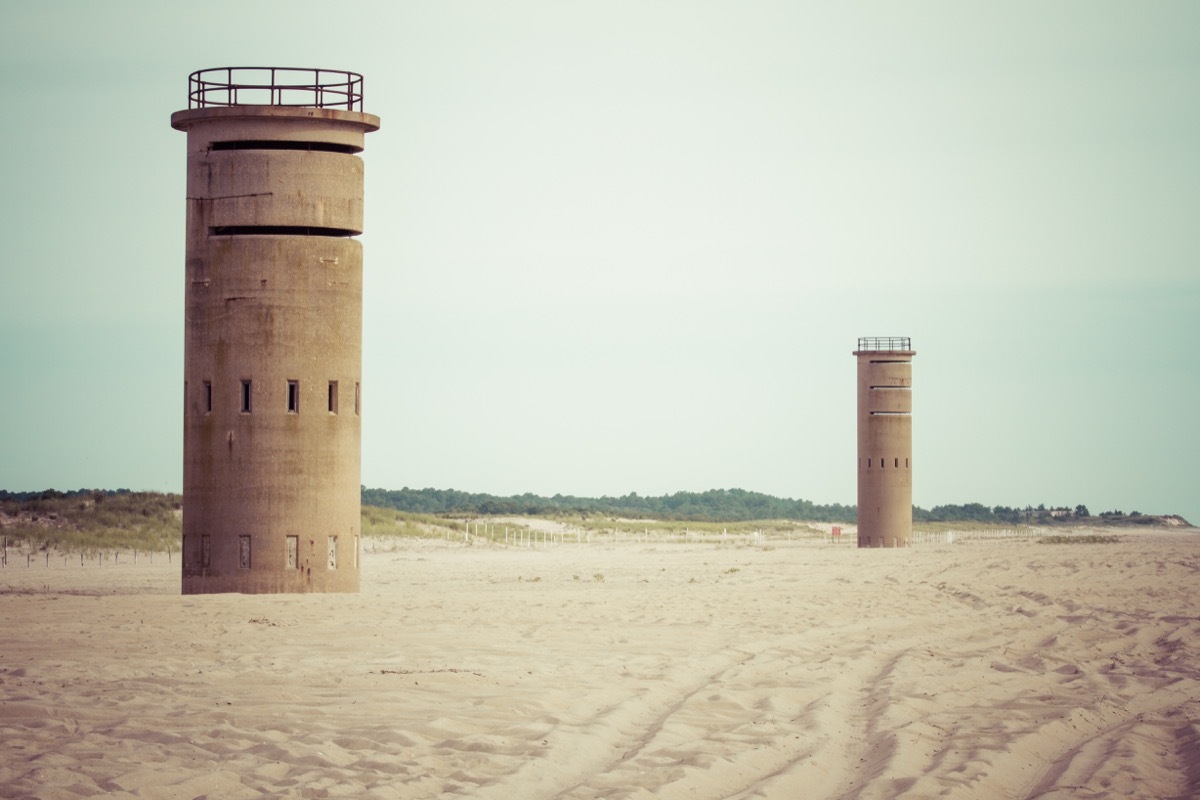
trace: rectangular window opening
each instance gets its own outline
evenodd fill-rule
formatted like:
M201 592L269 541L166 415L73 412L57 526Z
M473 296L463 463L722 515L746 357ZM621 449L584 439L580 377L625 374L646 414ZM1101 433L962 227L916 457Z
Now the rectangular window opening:
M338 538L335 534L328 537L327 550L328 570L337 570L337 544Z
M299 405L300 399L299 380L287 380L287 412L294 414L299 413Z
M239 538L239 568L244 569L251 569L251 537L248 535L241 535Z
M362 232L353 229L328 227L295 225L291 226L283 225L228 225L226 226L209 226L209 236L247 236L254 235L303 236L349 238Z
M252 384L251 380L245 379L241 381L241 413L251 413Z
M325 142L260 140L239 140L237 141L221 141L213 142L209 145L209 149L215 151L242 150L293 150L327 152L350 154L361 152L362 148L354 145Z
M208 414L212 412L212 382L207 380L203 382L204 396L202 400L205 414Z
M299 541L297 535L286 535L286 569L299 569Z
M211 565L211 537L207 534L201 534L201 555L200 560L201 564L201 568L209 568Z
M328 413L337 415L338 411L338 381L329 381L328 388Z
M355 382L355 388L354 411L356 416L360 415L361 407L361 386L359 382Z

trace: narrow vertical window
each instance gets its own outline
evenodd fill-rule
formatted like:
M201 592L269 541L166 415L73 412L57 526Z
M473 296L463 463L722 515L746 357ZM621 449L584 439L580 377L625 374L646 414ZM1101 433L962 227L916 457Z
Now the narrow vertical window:
M298 380L287 380L287 412L295 414L299 412L300 393Z
M212 382L207 380L203 382L203 387L204 395L202 399L204 411L205 415L212 412Z
M202 568L209 568L211 564L211 539L209 534L202 534L201 539L201 557L200 559Z
M241 380L241 413L251 413L252 384L251 380Z
M299 547L298 536L289 534L286 538L286 569L299 569L299 559L298 555Z
M239 538L239 567L243 569L251 569L251 537L248 535L241 535Z
M353 557L354 563L353 565L356 570L359 566L359 538L356 534L354 537L354 550Z
M328 412L331 414L338 414L338 381L329 381L328 388Z
M894 461L894 467L897 468L898 468L898 459L897 457Z
M909 468L909 460L910 459L906 458L906 469Z
M355 382L355 388L354 411L356 416L360 415L361 405L361 386L359 382Z
M338 537L335 535L328 536L327 549L328 570L337 570L337 543Z

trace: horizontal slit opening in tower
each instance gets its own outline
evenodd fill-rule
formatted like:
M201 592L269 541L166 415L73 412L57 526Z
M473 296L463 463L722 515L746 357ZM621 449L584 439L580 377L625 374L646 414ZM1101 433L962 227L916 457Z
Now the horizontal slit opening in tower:
M871 364L912 364L911 360L903 359L872 359L868 362Z
M210 235L219 236L272 235L306 236L339 237L343 238L356 236L361 232L348 229L327 227L305 226L273 226L236 225L232 226L218 226L210 227L209 231Z
M296 141L254 140L212 142L209 149L218 151L237 150L290 150L332 152L350 154L361 152L363 148L354 145L326 142Z
M895 390L912 391L912 386L892 385L873 385L869 387L872 390Z
M869 416L897 416L912 417L912 412L895 411L871 411Z

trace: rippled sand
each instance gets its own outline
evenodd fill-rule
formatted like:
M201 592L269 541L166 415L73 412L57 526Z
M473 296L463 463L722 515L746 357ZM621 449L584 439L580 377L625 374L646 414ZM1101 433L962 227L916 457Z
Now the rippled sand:
M753 546L677 544L567 545L535 550L420 541L363 556L363 593L346 596L179 596L177 567L142 556L137 564L25 566L23 559L0 571L0 797L255 798L259 797L498 798L1001 798L1184 797L1200 795L1200 532L1123 533L1120 545L1044 545L1025 540L932 545L897 552L798 542Z

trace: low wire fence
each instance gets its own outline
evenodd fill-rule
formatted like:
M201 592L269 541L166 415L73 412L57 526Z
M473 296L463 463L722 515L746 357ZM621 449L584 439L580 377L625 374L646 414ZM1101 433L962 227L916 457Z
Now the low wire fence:
M1016 528L1012 529L1000 529L952 530L933 532L914 532L912 538L913 545L936 544L953 544L957 542L992 540L1020 539L1024 540L1035 539L1045 536L1047 532L1039 529L1025 528Z
M645 528L638 530L626 527L592 528L564 525L551 529L483 522L470 522L464 531L446 531L442 538L446 541L467 544L489 544L503 547L540 548L569 545L662 544L704 544L763 545L769 542L818 541L829 539L828 535L816 529L798 528L787 530L703 530L684 527L679 529Z
M144 550L123 548L66 550L43 546L28 540L5 537L0 538L0 568L18 567L27 568L37 567L48 568L57 568L139 564L173 564L173 550Z
M587 528L564 525L555 530L481 522L470 522L463 531L444 531L442 541L467 545L485 545L509 548L545 548L566 546L634 544L701 544L738 546L817 545L857 547L857 534L852 530L843 532L838 525L825 530L808 527L714 531L684 527L677 530L645 527L640 531L628 528ZM912 533L911 546L944 545L973 541L1018 539L1031 541L1047 534L1039 529L1013 528L1009 529L970 529L929 532L920 531Z
M826 530L809 527L720 530L681 528L586 528L562 524L555 530L478 521L468 523L465 530L446 529L438 538L447 544L523 549L544 549L563 546L685 544L745 547L768 547L780 545L809 545L857 547L857 535L853 530L841 531L838 525ZM0 568L62 568L175 563L175 550L103 549L68 551L42 547L36 543L4 537L0 544ZM911 546L932 546L996 540L1035 540L1054 533L1038 528L1013 528L1009 529L972 529L912 532ZM364 536L363 549L373 552L391 550L401 547L407 536Z
M532 548L571 545L675 543L753 545L766 544L769 538L776 541L799 541L805 534L777 533L770 537L765 531L733 532L724 531L720 533L687 530L677 531L649 530L638 531L615 529L610 530L574 529L558 531L500 526L484 526L480 532L469 531L461 534L447 535L447 541L458 539L467 543L487 543L510 547Z

